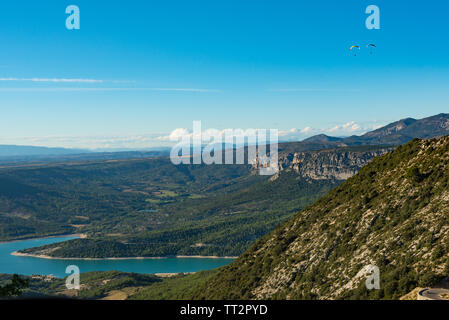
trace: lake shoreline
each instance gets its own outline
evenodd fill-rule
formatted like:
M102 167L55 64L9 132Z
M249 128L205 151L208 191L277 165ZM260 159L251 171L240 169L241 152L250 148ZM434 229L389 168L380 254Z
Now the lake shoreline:
M118 257L96 258L91 258L55 257L50 256L42 254L23 253L15 251L10 254L14 256L25 257L30 257L42 259L59 260L84 260L89 261L112 260L134 260L157 259L180 258L210 259L236 259L239 257L233 256L207 256L195 255L191 256L185 255L167 256L157 257ZM36 238L32 238L24 240L15 240L3 242L6 243L10 243L24 241L43 239L48 239L62 237L76 237L82 239L88 238L86 234L68 234L64 235L59 235L44 237Z
M84 260L88 261L111 260L136 260L157 259L180 258L204 259L236 259L239 257L230 256L226 256L222 257L218 256L201 256L197 255L193 256L179 255L175 256L157 257L119 257L97 258L72 258L54 257L46 255L23 253L15 251L10 254L14 256L25 257L30 257L43 259L56 260Z
M56 235L41 237L33 237L20 239L12 240L0 241L0 244L16 243L17 242L28 241L44 239L60 238L69 237L76 237L82 239L88 238L86 234L59 234L61 235Z
M73 258L51 257L52 252L27 250L26 249L63 241L77 237L84 236L79 234L75 235L71 233L71 237L50 236L46 238L38 238L34 240L24 240L11 242L0 245L0 273L9 274L17 274L29 276L36 275L52 275L59 278L63 278L68 275L65 273L67 265L76 265L81 269L83 273L95 271L109 271L114 270L123 272L127 272L143 274L158 274L158 276L174 276L180 274L195 272L202 270L211 270L228 264L232 262L234 257L226 257L226 260L221 257L205 256L195 256L175 255L156 257L120 257L98 258Z

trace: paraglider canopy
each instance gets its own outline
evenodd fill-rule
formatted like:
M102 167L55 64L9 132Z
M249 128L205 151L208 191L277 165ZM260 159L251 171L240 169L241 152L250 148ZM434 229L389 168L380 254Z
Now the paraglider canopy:
M350 50L357 49L361 50L360 49L360 47L356 45L354 45L350 47ZM356 56L356 54L353 55Z
M375 44L368 44L366 47L370 49L370 54L372 54L372 50L373 48L377 48Z

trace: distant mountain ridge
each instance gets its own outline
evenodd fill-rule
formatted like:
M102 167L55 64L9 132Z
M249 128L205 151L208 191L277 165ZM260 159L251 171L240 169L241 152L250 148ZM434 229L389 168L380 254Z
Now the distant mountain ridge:
M82 149L57 148L34 146L7 145L6 145L0 145L0 157L7 157L30 156L55 155L69 155L74 154L89 153L90 151Z
M343 140L343 138L329 136L324 134L318 134L320 135L316 135L303 140L303 142L308 143L322 143L335 142L339 142Z
M352 146L365 146L369 145L388 146L397 146L408 142L415 138L425 139L432 138L437 138L442 136L449 135L449 114L442 113L437 115L417 120L412 118L408 118L397 121L372 131L366 133L360 136L340 137L334 137L323 134L319 134L305 139L301 141L291 142L283 142L279 143L279 153L283 154L315 150L321 150Z
M412 118L405 118L364 134L361 136L353 136L345 138L337 138L327 137L327 141L336 141L348 145L364 145L373 144L394 145L403 144L408 142L415 138L425 139L442 137L449 134L449 114L442 113L437 115L417 120ZM315 140L312 136L309 140Z

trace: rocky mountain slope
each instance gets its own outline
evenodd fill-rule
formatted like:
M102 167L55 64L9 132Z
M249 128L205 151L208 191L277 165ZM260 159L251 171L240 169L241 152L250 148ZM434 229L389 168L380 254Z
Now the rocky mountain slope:
M385 299L398 298L416 287L430 286L449 274L449 136L438 139L428 140L415 140L373 160L357 174L316 202L295 215L292 219L261 239L232 264L224 268L195 293L195 298L204 299L358 299L362 298ZM378 266L380 273L380 289L368 290L365 285L367 264Z
M442 136L449 134L449 114L439 114L434 116L429 117L418 120L411 118L406 118L365 134L361 138L366 143L398 144L407 142L413 138L430 138ZM347 142L351 142L351 137L346 139Z
M326 180L330 179L345 180L353 176L364 166L375 157L381 156L394 148L382 147L375 147L369 148L367 147L362 149L358 148L340 148L328 150L290 153L286 154L282 154L279 158L279 168L280 172L285 171L293 171L301 177L316 180Z

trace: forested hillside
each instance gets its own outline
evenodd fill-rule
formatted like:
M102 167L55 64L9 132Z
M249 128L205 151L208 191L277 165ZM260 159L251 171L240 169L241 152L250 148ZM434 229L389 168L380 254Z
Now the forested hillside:
M165 158L54 166L9 170L4 170L4 176L31 189L28 197L24 198L24 192L2 196L10 206L4 210L3 218L18 221L3 224L3 236L29 236L34 230L39 231L46 229L33 229L36 223L46 223L54 228L54 232L70 231L87 234L89 238L23 251L27 253L64 257L118 257L141 256L196 255L236 256L245 251L252 243L339 184L349 175L356 172L376 155L387 150L379 147L362 148L341 148L324 152L311 150L302 164L301 174L285 167L277 177L260 176L250 165L185 165L175 166ZM317 165L333 172L344 172L345 176L335 176L315 171Z
M356 299L364 298L385 299L398 298L416 287L433 285L449 274L449 136L440 139L426 140L415 140L385 155L375 159L354 176L313 204L304 209L283 225L261 239L239 258L220 272L197 291L196 298L207 299ZM378 265L380 272L380 289L368 291L365 285L366 276L364 267L370 264Z

